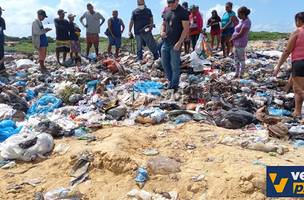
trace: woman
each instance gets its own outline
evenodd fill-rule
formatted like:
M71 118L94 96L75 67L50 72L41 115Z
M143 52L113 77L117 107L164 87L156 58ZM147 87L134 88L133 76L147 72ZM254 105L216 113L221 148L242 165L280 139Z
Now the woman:
M249 37L249 33L251 26L251 22L249 18L248 17L250 13L250 10L246 7L242 7L238 9L238 16L241 21L238 26L235 27L235 32L233 33L231 41L233 42L234 46L234 56L236 71L235 78L242 78L243 72L244 67L245 69L245 55L246 49L248 42Z
M234 27L238 24L238 20L234 11L232 11L233 4L231 2L227 2L229 3L226 3L226 11L223 16L222 19L222 37L221 39L223 52L223 56L225 57L229 56L230 52L232 48L231 38L234 32Z
M212 16L208 21L208 27L211 27L211 32L210 30L211 38L211 47L213 50L214 46L215 36L217 39L217 45L216 49L217 51L221 42L221 34L220 25L221 19L218 15L217 11L215 10L212 11Z
M295 110L293 114L294 117L301 117L301 111L304 98L304 42L304 12L301 12L295 15L295 21L297 29L291 36L288 42L287 47L281 57L277 66L275 67L274 72L274 76L277 76L278 72L279 72L281 67L285 61L286 61L290 54L291 54L292 64L292 82L293 88L295 95Z
M202 31L203 24L203 20L198 7L194 5L192 5L190 9L191 11L191 13L189 17L190 24L189 33L192 45L193 50L195 50L195 47L200 34Z

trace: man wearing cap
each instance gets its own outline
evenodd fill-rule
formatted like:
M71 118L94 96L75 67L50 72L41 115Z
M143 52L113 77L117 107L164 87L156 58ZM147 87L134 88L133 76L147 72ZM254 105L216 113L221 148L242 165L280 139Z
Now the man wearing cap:
M134 31L137 47L137 59L138 61L142 61L143 57L143 44L145 43L148 47L152 53L156 61L159 57L157 44L152 34L152 30L154 25L152 13L150 9L146 7L145 2L144 0L137 0L138 7L132 12L132 15L131 20L129 26L129 36L133 35L132 30L134 25Z
M60 9L59 9L57 13L59 17L59 18L54 19L54 23L56 28L56 57L59 64L62 64L60 61L59 56L60 58L60 53L63 52L63 63L66 61L67 52L68 54L70 51L70 38L69 27L69 23L65 18L64 20L66 12L64 10Z
M6 28L5 20L2 17L2 11L4 11L0 6L0 75L7 75L6 72L6 70L4 64L4 31Z
M89 3L88 5L87 3L87 9L88 11L84 13L82 17L80 19L81 24L86 28L86 32L87 48L86 54L88 57L92 45L94 45L96 56L98 56L99 52L99 38L100 28L103 24L105 22L105 18L98 12L94 11L94 9L93 5ZM84 23L84 19L86 20L86 24Z
M118 12L117 10L113 10L112 15L112 19L111 17L108 21L108 28L106 32L109 40L108 50L108 54L111 54L112 50L112 45L115 45L116 49L115 53L115 57L118 57L119 55L119 50L121 46L121 40L122 34L125 28L125 26L122 20L123 19L118 18Z
M48 40L46 34L48 32L52 30L53 29L48 28L44 28L42 22L47 16L44 10L38 10L37 14L38 16L36 20L32 23L32 39L33 45L37 50L38 48L39 58L40 70L44 73L47 71L44 62L45 64L46 52L47 54Z
M161 51L162 59L162 63L166 76L169 81L168 89L174 89L174 91L177 91L179 85L180 73L180 66L181 62L180 55L182 45L189 32L189 16L187 11L179 4L179 0L167 0L168 6L171 10L166 11L164 15L164 22L161 29L161 36L164 41Z
M79 54L81 50L80 46L80 42L79 39L81 30L80 30L79 26L75 23L74 24L74 20L76 16L77 15L71 14L68 15L69 23L69 27L71 43L71 48L70 55L72 60L75 61L76 64L79 64L81 60L81 59L78 54Z

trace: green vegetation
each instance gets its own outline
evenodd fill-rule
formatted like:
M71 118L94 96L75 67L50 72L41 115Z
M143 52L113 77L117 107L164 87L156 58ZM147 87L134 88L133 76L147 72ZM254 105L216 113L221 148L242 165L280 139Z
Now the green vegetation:
M7 46L5 46L5 51L10 52L31 53L35 52L31 42L31 37L25 37L21 38L13 37L8 37L7 35L6 40L8 43L13 42ZM250 32L249 39L253 41L260 40L276 40L288 38L289 34L288 33L268 32ZM130 39L125 38L124 37L122 41L122 45L126 50L130 50L133 41L133 47L134 49L135 40L131 41ZM100 48L102 52L106 51L108 42L107 38L101 36L100 41ZM56 46L55 42L53 38L49 38L49 42L48 53L51 53L55 52L55 48ZM81 38L81 48L84 53L86 47L85 40L84 38ZM154 37L159 38L159 34Z
M289 37L289 33L270 32L250 32L249 36L249 40L255 41L258 40L275 40L284 39Z

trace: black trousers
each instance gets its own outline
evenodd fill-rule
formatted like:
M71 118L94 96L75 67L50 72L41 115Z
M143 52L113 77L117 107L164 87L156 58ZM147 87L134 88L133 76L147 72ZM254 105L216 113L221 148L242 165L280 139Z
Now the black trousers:
M190 37L192 45L193 50L194 50L199 37L199 34L195 35L191 35Z

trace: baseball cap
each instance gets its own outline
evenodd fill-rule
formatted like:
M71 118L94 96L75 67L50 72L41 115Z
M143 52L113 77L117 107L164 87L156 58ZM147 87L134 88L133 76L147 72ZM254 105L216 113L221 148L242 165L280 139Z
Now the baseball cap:
M68 13L63 10L64 9L59 9L57 13L59 14L62 13Z
M167 0L167 3L175 3L176 0Z
M49 16L47 16L45 11L41 9L42 10L38 10L37 13L37 14L42 16L46 18Z
M68 15L68 18L76 17L77 16L71 13Z

